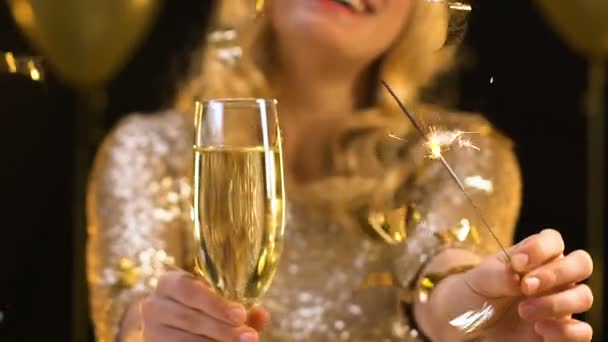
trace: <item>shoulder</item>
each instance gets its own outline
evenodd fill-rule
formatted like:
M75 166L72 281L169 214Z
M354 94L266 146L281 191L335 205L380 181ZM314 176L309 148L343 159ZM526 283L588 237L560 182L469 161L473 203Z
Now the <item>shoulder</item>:
M115 126L106 139L106 142L125 143L132 142L135 146L150 142L177 141L185 138L189 131L190 126L187 122L186 115L173 111L165 111L167 112L145 113L133 113L127 116L123 119Z
M127 116L116 125L104 140L98 154L98 158L111 158L117 161L122 160L132 162L139 160L165 159L169 162L178 162L179 157L192 145L192 124L188 122L186 115L173 111L152 113L134 113Z
M96 185L101 184L99 191L107 189L123 188L127 191L137 185L142 186L153 180L183 173L187 169L190 154L188 152L192 144L192 132L186 115L171 111L146 114L140 113L130 114L119 122L105 138L96 155L91 172L89 186L96 189Z

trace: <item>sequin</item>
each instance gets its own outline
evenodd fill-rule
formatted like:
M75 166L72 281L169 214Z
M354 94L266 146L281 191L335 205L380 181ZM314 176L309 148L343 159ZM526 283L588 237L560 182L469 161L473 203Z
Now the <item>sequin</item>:
M489 194L493 192L493 184L491 180L486 179L479 175L474 175L476 176L470 176L465 178L464 181L464 185L470 188L480 190L485 192Z
M133 286L138 280L140 276L141 272L140 268L136 266L136 265L133 261L126 258L121 258L118 263L118 283L122 286L128 288Z
M391 237L399 243L388 244L381 239L371 238L369 230L348 228L328 218L318 218L292 203L288 203L285 248L274 281L261 303L271 312L272 319L263 332L262 341L418 341L419 335L400 308L403 292L414 282L421 267L442 244L441 234L461 225L464 217L472 228L479 224L470 208L441 165L425 158L425 147L414 136L406 138L409 147L404 168L416 168L404 185L406 205L415 204L415 209L407 212L407 227L397 226L402 235ZM105 141L96 159L88 196L89 241L88 246L88 275L91 291L92 312L98 341L114 341L122 315L127 307L153 290L160 275L175 266L189 270L192 266L190 184L192 124L182 114L168 112L150 116L133 115L122 121ZM479 191L472 194L505 242L510 239L519 206L519 171L508 141L489 130L485 121L477 117L460 115L443 115L440 125L445 128L481 132L473 137L481 150L453 149L444 154L459 175L484 175L492 178L493 192ZM496 246L486 245L485 232L479 232L483 252L494 251ZM403 220L404 212L399 211L391 219Z
M494 314L494 307L490 304L485 302L480 310L471 310L464 313L451 320L449 323L454 327L468 334L476 331L480 328L491 319L493 318Z

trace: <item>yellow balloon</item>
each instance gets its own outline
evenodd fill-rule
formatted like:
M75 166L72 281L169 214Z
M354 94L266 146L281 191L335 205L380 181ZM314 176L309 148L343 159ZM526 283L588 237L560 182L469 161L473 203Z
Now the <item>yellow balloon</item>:
M68 83L81 88L91 88L101 86L111 78L127 60L153 22L159 7L159 0L8 0L11 11L16 21L25 34L43 54L57 73Z
M568 42L574 48L580 52L593 57L608 57L608 0L536 0L543 13L551 23Z

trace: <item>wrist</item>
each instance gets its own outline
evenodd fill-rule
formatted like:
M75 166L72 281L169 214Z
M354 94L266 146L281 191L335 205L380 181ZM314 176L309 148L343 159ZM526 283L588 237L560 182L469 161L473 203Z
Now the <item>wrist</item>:
M432 294L437 290L439 286L446 282L448 278L453 278L465 273L473 268L480 263L481 259L477 254L465 249L448 248L439 253L431 259L429 263L424 267L415 284L416 300L422 303L428 302Z
M449 321L455 316L467 310L467 303L472 303L474 298L468 298L473 294L468 288L465 281L466 272L474 268L481 260L480 256L468 250L453 248L448 248L433 256L421 271L410 292L410 298L413 305L413 314L419 330L433 340L449 340L458 339L453 328L449 325Z

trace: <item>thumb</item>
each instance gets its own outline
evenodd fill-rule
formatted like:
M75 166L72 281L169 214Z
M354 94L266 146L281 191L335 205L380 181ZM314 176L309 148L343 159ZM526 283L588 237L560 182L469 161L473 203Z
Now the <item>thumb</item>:
M256 306L250 310L248 314L247 324L258 332L262 330L264 326L269 322L270 316L266 310L258 306Z
M520 276L512 270L508 263L504 261L502 255L498 254L486 257L480 264L465 274L464 278L471 290L478 295L488 299L497 299L507 297L521 296Z

